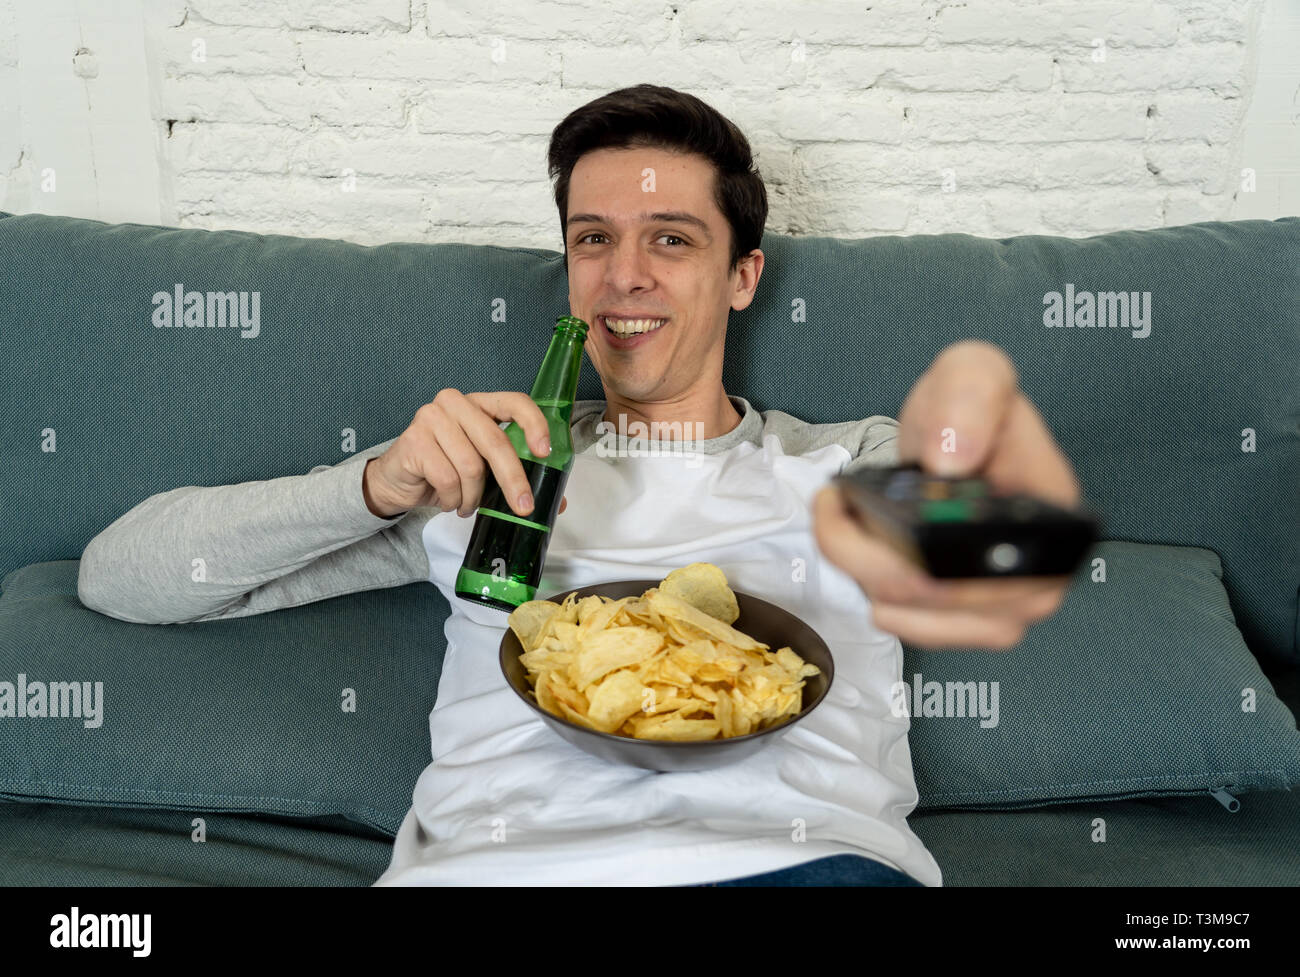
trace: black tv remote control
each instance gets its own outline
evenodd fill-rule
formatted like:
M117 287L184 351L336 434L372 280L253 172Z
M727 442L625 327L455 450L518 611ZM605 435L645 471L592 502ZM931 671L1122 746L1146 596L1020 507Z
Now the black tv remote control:
M1075 570L1098 535L1100 523L1096 514L1083 505L1070 510L1025 494L997 495L983 479L975 477L946 477L925 473L917 464L894 467L861 469L831 480L841 488L848 507L865 528L889 542L915 564L935 578L956 578L1067 575Z

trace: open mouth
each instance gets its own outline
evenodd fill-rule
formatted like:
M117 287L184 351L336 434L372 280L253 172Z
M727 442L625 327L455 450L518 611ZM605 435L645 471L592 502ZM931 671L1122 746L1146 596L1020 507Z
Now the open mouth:
M631 340L658 331L668 322L669 318L623 318L619 319L608 317L602 314L597 317L600 324L609 336L623 340Z

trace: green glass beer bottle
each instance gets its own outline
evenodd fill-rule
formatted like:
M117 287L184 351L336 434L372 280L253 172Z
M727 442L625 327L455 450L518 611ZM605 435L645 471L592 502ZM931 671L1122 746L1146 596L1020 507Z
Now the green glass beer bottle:
M516 515L489 467L466 554L456 579L455 592L459 598L508 611L535 597L550 537L573 462L573 448L570 429L572 409L577 390L588 324L574 316L559 317L551 342L530 394L548 420L551 451L544 459L534 455L528 447L523 429L513 420L504 429L520 459L535 505L527 517Z

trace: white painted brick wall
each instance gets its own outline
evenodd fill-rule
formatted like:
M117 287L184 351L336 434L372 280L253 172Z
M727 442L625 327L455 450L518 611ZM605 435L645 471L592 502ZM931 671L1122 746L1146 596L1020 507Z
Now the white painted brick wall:
M1264 11L1258 45L1254 55L1258 63L1256 82L1249 108L1239 133L1241 166L1251 170L1257 185L1252 193L1238 193L1230 215L1235 219L1271 219L1278 215L1300 213L1300 0L1269 0Z
M10 0L0 0L0 209L3 209L4 191L10 174L20 167L22 152L20 104L21 92L16 16Z
M611 89L648 80L696 93L737 122L750 137L769 188L772 231L853 236L959 231L992 236L1031 233L1077 235L1245 216L1272 217L1300 211L1300 152L1296 152L1299 27L1296 0L1186 0L1076 3L1023 0L909 0L770 2L759 0L540 0L507 4L449 0L121 0L143 22L146 56L134 55L151 94L131 103L154 136L136 141L159 175L125 190L126 204L175 225L342 237L366 244L407 239L561 247L544 159L549 132L568 111ZM118 53L95 45L105 27L70 0L0 0L0 208L57 212L34 179L42 148L23 145L45 97L18 84L33 72L11 34L38 15L80 18L82 42L103 65ZM1242 167L1256 170L1256 192L1242 191ZM109 108L92 109L81 125L100 123ZM77 80L91 94L96 79Z

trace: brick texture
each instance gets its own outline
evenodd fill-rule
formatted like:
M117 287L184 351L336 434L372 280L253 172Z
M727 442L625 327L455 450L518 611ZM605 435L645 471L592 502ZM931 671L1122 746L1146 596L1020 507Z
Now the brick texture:
M573 0L494 5L461 0L167 0L143 5L151 48L150 80L166 221L181 225L338 236L366 244L399 239L561 247L544 161L548 134L568 111L608 90L644 81L666 84L704 97L747 131L768 184L774 232L855 236L952 231L1001 236L1022 233L1086 234L1232 217L1244 166L1242 126L1254 90L1263 0L1185 0L1075 3L1016 0L742 3L737 0ZM0 89L15 88L15 46L0 29ZM20 149L0 139L9 167Z

